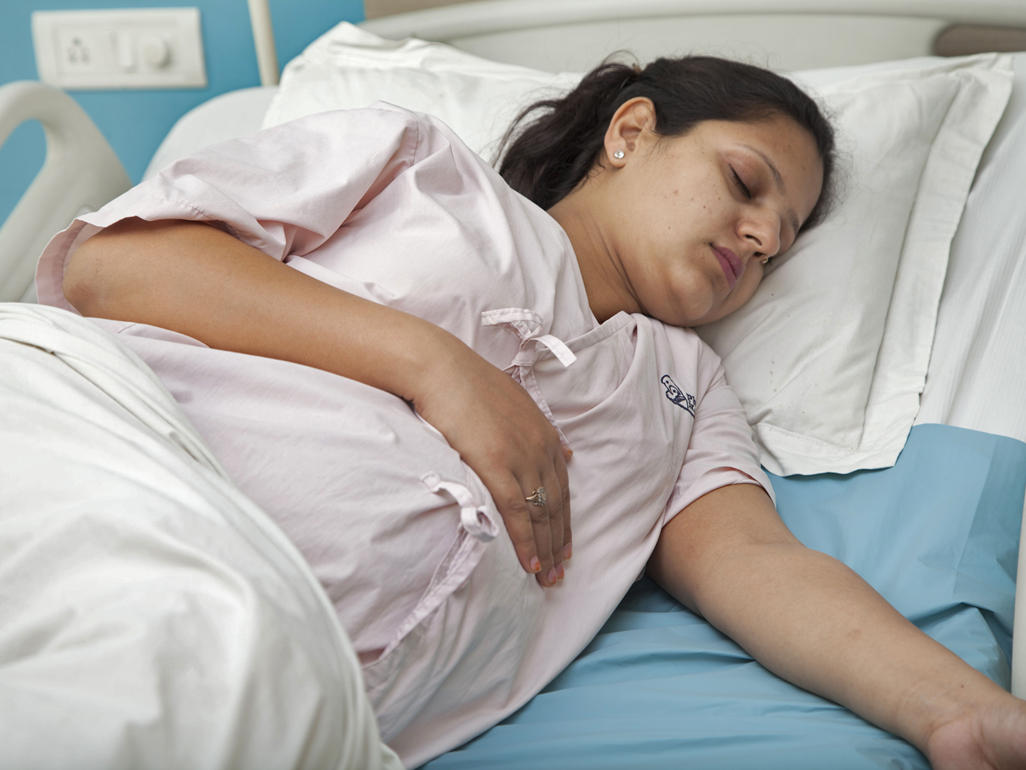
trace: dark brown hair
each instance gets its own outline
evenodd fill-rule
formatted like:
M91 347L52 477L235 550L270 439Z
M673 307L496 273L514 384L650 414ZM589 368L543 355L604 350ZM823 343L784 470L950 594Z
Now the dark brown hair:
M811 227L821 219L831 200L835 145L832 127L813 99L787 78L760 67L715 57L689 56L681 58L659 58L644 68L608 61L587 74L574 89L562 97L538 101L521 112L505 136L500 147L499 172L512 187L546 210L573 190L583 180L599 158L606 130L617 108L634 97L646 97L655 104L657 132L664 136L679 136L704 120L756 121L778 115L788 116L808 131L816 143L823 165L823 191L803 228Z

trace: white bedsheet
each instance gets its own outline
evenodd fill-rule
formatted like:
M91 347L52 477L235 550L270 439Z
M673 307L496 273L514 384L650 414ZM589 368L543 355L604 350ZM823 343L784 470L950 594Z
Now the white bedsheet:
M91 323L54 307L0 303L0 404L0 714L0 768L117 768L400 767L396 756L381 744L353 652L317 582L290 543L226 478L153 374Z

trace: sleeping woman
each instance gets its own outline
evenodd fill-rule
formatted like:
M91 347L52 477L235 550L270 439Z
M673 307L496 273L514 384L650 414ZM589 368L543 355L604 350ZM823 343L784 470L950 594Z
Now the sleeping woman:
M537 104L522 116L497 173L434 119L388 106L315 115L184 159L56 236L42 256L37 284L41 300L77 310L114 332L156 371L238 484L295 542L324 586L357 650L383 737L409 765L420 765L502 719L534 695L582 650L643 571L781 676L844 705L916 745L938 769L1026 766L1026 706L914 628L846 566L797 542L778 516L744 416L714 354L688 328L720 318L744 304L757 289L767 264L824 214L834 165L832 130L813 102L789 81L759 68L712 58L661 59L642 70L614 63L599 67L563 98Z

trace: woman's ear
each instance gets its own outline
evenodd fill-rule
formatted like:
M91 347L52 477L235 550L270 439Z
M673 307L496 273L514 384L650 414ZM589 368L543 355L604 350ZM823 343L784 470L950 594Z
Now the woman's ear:
M618 108L611 119L604 138L605 161L617 169L626 164L631 153L636 152L642 144L655 135L656 115L653 102L645 97L636 97L627 101Z

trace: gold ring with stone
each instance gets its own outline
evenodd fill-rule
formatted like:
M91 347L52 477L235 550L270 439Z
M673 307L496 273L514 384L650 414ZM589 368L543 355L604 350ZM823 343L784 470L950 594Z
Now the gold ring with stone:
M544 507L547 502L547 495L544 487L537 487L530 495L525 497L525 501L534 506L539 507Z

